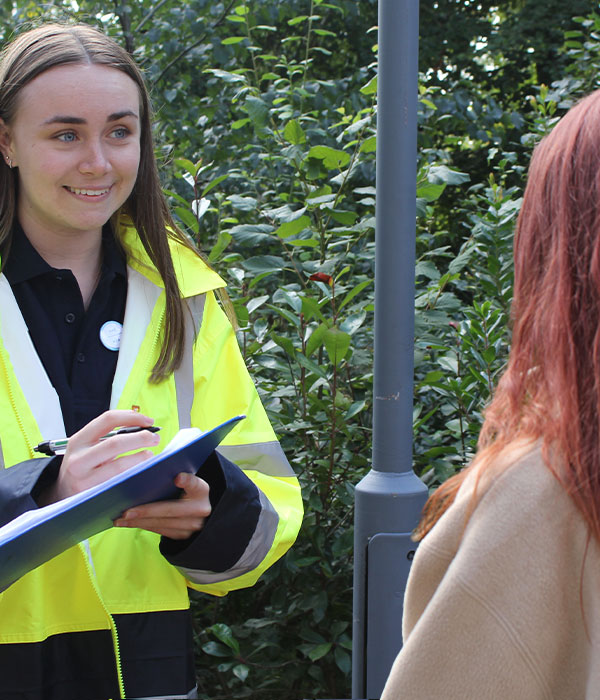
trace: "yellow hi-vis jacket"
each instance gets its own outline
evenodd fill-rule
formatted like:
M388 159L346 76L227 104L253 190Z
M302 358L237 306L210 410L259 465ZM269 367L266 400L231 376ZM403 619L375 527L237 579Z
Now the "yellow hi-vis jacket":
M178 429L192 425L207 430L236 415L246 414L217 450L241 469L259 489L262 512L248 546L231 569L218 572L171 566L159 551L159 535L138 529L112 528L70 549L22 577L0 595L0 646L41 642L51 635L80 631L111 630L121 694L126 697L119 666L119 641L112 615L188 609L187 586L219 597L233 590L253 585L262 572L286 552L296 537L302 519L302 502L298 482L283 454L243 362L232 327L214 297L213 290L225 285L219 276L183 245L171 241L171 251L180 289L189 306L185 359L180 368L163 382L151 385L148 378L157 358L165 313L164 286L132 227L126 227L120 232L128 263L128 292L120 351L112 389L111 408L138 409L161 426L161 445L166 445ZM65 436L59 401L30 340L27 329L6 278L0 274L0 456L5 469L36 456L32 448L45 439Z

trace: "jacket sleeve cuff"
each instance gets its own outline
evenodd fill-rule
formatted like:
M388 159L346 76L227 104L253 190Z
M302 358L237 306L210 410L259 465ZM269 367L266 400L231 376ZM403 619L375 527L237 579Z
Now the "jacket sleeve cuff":
M0 526L4 525L28 510L33 510L39 508L36 499L46 486L50 485L56 477L62 461L62 457L48 457L32 459L15 465L9 468L0 471Z
M216 572L224 572L232 568L243 556L256 530L262 510L261 497L259 490L240 468L217 452L213 453L197 474L209 483L212 511L202 530L186 540L175 540L165 537L161 538L160 551L171 564L185 570L185 575L189 576L193 570Z

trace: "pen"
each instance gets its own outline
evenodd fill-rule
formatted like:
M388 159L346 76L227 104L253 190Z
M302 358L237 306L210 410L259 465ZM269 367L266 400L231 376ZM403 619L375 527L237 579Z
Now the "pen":
M51 456L64 454L70 438L61 438L63 439L48 440L40 443L33 449L37 452ZM101 437L100 440L104 440L117 435L139 432L143 430L147 430L151 432L158 432L161 428L157 426L150 426L146 427L138 426L125 427L114 430Z

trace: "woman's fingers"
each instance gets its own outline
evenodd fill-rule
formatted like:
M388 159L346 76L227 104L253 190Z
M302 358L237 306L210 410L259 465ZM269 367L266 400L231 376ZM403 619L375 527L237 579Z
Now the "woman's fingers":
M104 482L116 475L121 473L147 459L153 456L154 453L150 450L140 450L132 454L124 455L95 467L90 471L86 473L85 479L80 482L81 487L78 492Z
M69 439L57 480L44 499L47 504L82 491L104 481L146 459L151 453L148 448L156 446L160 440L159 436L146 430L114 436L101 440L106 435L117 428L135 426L143 428L153 425L153 418L133 411L113 410L104 413L91 421ZM123 455L134 451L132 455Z
M115 460L118 456L134 450L138 450L155 446L159 443L160 439L159 434L143 430L139 432L124 434L111 437L91 445L83 447L77 454L78 463L81 468L87 471L92 470L101 469L108 463Z
M125 512L114 524L120 527L133 527L148 530L175 539L186 539L202 528L211 511L209 496L209 486L205 481L194 475L181 472L176 478L174 483L185 492L178 500L160 501L135 507Z
M52 490L48 502L61 499L101 483L148 458L153 453L148 448L158 445L159 436L146 430L118 435L102 440L110 431L121 427L138 426L142 428L153 425L153 418L132 411L112 410L98 416L70 438L57 481ZM127 511L114 523L118 526L141 528L175 539L185 539L201 529L211 512L208 483L193 474L181 473L175 479L174 484L183 490L182 498L141 505Z
M69 446L80 447L86 445L91 445L96 443L105 435L116 428L136 426L143 427L150 427L155 422L152 418L131 410L120 410L114 409L103 413L91 421L69 439Z

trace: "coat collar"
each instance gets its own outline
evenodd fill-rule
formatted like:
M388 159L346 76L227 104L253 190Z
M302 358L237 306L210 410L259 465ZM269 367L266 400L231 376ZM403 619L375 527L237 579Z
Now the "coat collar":
M170 237L169 242L170 249L178 284L183 298L194 296L226 286L224 280L214 271L192 250ZM119 237L126 252L128 265L150 280L154 284L162 288L164 284L158 272L152 263L134 227L126 224L121 226Z

